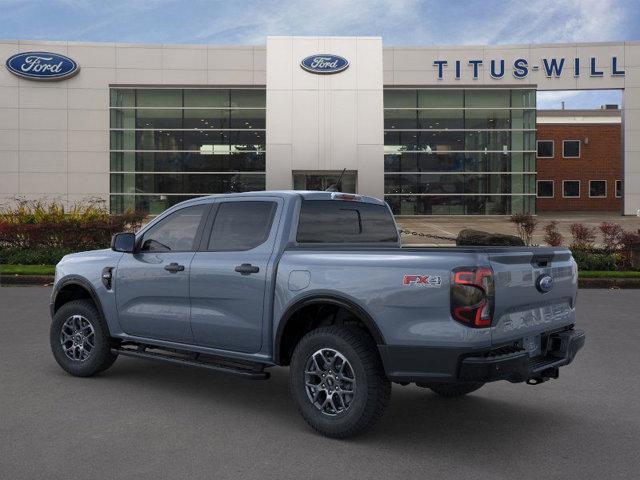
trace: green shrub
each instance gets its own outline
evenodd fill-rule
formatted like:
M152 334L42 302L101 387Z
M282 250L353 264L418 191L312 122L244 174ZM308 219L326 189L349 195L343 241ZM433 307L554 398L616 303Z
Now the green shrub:
M123 214L111 215L101 202L91 201L67 208L59 202L47 203L39 201L27 201L17 198L14 202L15 206L0 210L0 262L16 264L55 264L65 254L79 251L108 248L112 234L123 231L134 231L140 228L145 215L138 212L127 212Z
M610 271L617 270L618 266L621 262L621 255L617 253L612 253L588 250L577 249L573 248L572 251L573 256L578 265L578 270L591 271Z
M26 249L12 247L14 248L0 248L0 264L42 265L54 265L58 263L63 256L73 252L73 250L67 249L55 249L33 248Z

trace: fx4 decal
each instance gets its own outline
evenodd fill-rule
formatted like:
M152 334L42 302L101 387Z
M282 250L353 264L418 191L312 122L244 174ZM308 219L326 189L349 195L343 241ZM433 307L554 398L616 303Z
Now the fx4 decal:
M441 276L437 275L404 275L403 284L405 286L410 286L414 285L424 287L434 287L439 288L442 284L442 280Z

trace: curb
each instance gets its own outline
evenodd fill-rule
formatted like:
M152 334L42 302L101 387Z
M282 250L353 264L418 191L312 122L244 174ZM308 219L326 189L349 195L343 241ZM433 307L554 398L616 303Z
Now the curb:
M4 274L0 276L0 287L5 286L51 286L54 281L54 275L8 275Z
M640 289L640 278L578 278L578 284L579 288L584 289Z

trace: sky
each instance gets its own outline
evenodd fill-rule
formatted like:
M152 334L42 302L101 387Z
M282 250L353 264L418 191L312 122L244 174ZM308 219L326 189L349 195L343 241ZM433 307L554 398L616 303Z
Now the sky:
M325 0L297 1L291 0L269 1L262 0L186 1L164 0L33 0L0 0L0 38L108 42L255 45L265 44L267 35L345 35L382 36L384 46L437 45L486 45L530 43L618 41L640 40L640 0L424 0ZM565 108L590 108L605 103L620 103L619 91L605 92L541 92L538 96L538 108L559 108L561 101L565 101Z

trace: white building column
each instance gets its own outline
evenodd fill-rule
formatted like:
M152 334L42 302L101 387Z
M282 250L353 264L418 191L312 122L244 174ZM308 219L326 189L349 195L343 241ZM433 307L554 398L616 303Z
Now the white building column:
M383 198L384 192L383 84L382 42L380 37L267 37L267 48L266 189L292 189L292 170L323 171L356 170L358 178L358 193ZM299 63L307 56L324 53L342 56L349 61L349 67L340 73L319 75L303 70Z
M623 170L624 178L623 215L635 215L640 209L640 42L630 42L625 45L625 64L626 68L625 89L623 93L622 108L623 136Z

